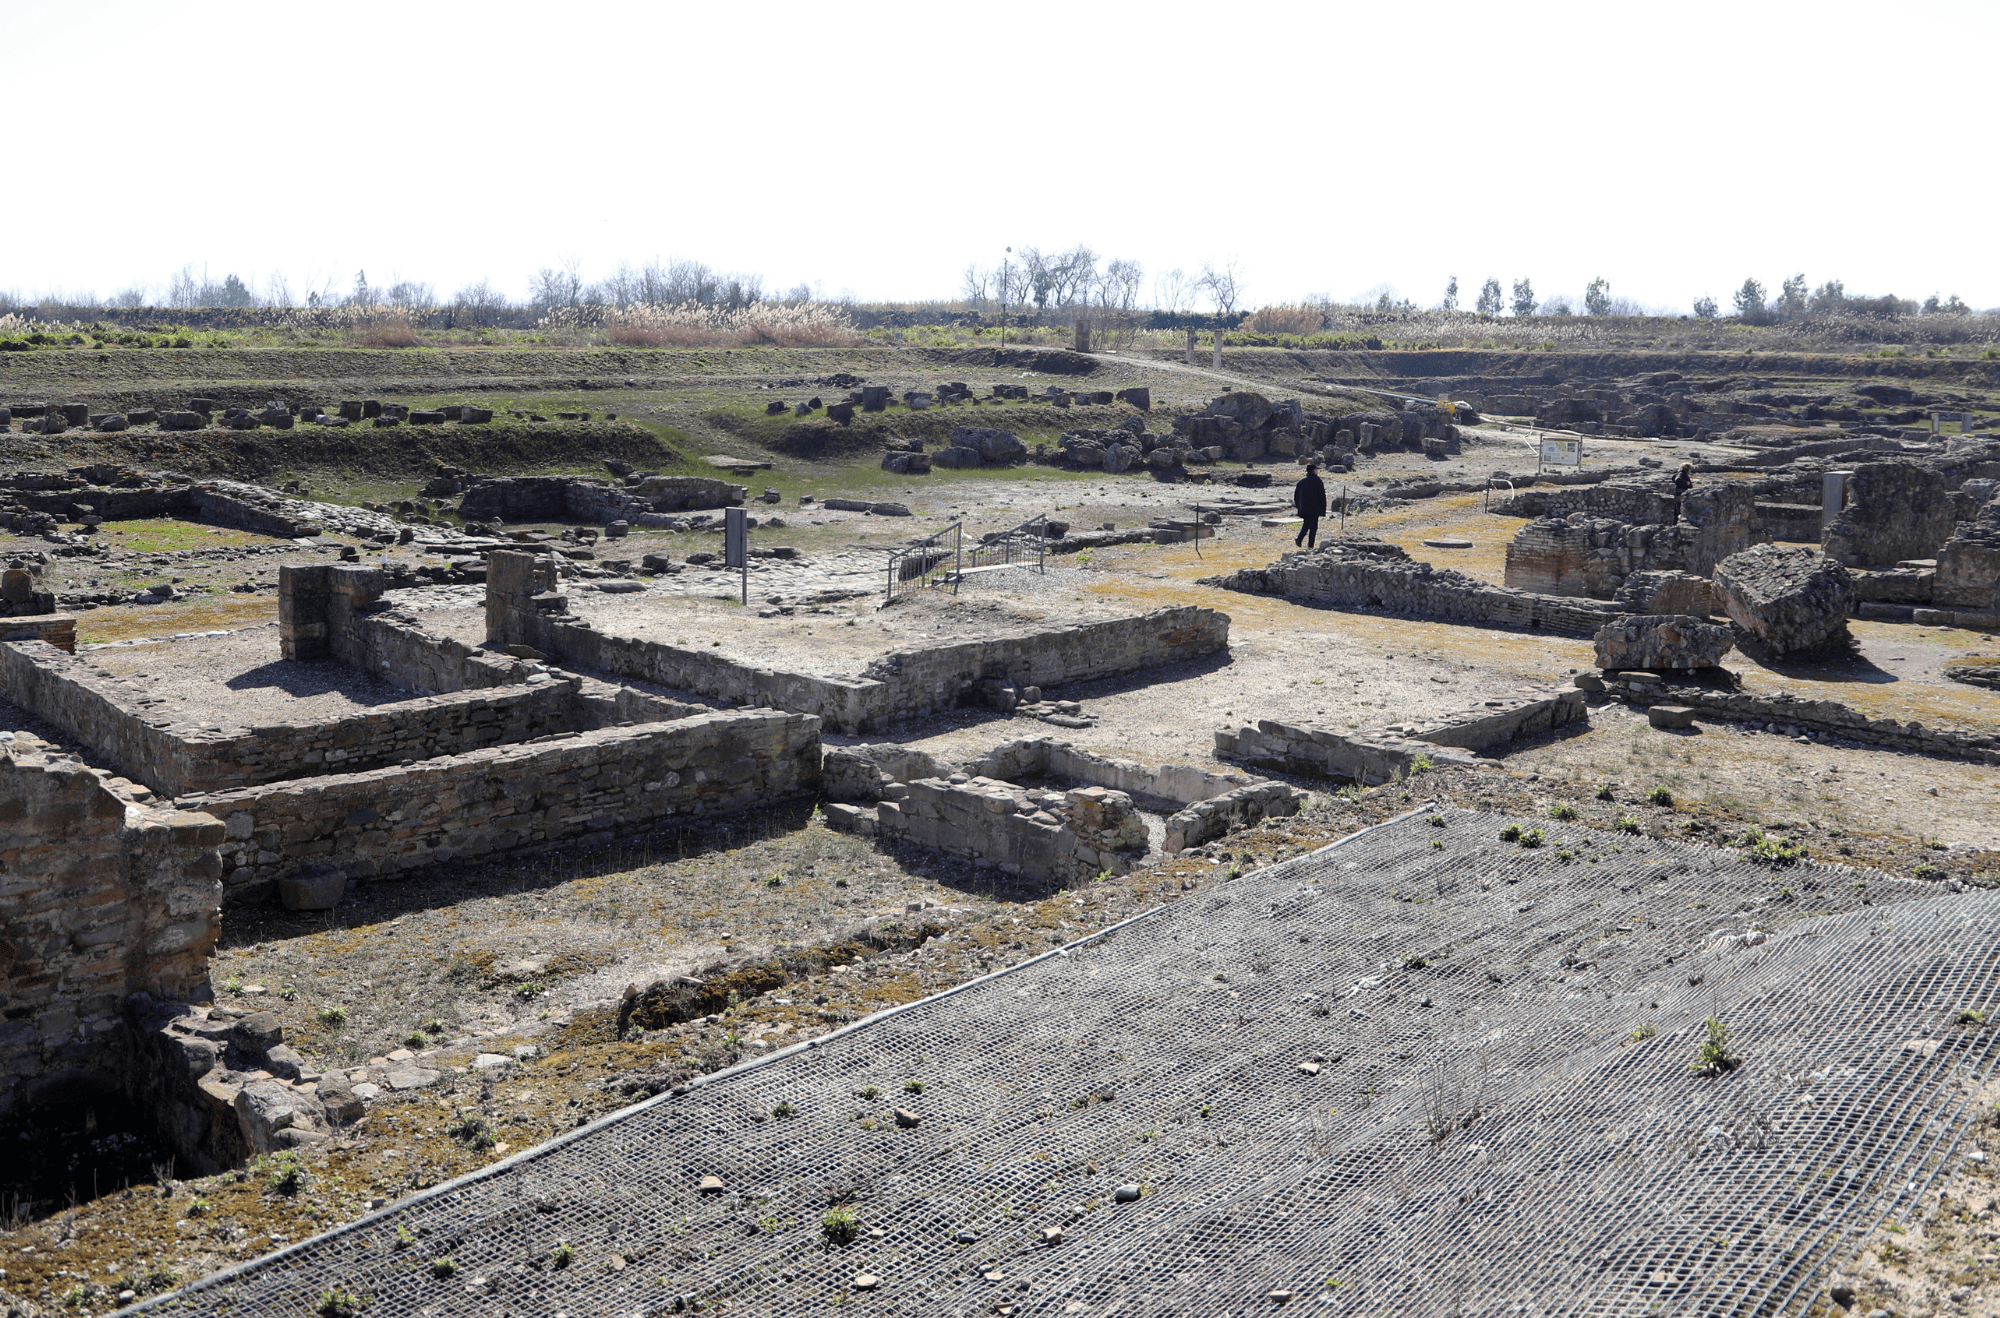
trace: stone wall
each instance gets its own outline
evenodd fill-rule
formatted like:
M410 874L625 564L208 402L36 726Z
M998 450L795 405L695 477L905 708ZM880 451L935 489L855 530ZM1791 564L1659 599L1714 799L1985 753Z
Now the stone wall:
M996 866L1001 872L1063 885L1084 882L1103 872L1127 873L1141 860L1148 844L1145 824L1128 795L1096 785L1062 792L1037 792L993 779L975 778L959 783L933 778L913 781L901 800L884 800L877 806L873 827L882 837L909 842Z
M607 523L618 520L634 520L642 514L741 506L748 489L713 477L648 476L634 485L619 487L597 478L573 476L526 476L482 479L464 493L459 509L466 518L518 522L561 520Z
M228 834L220 847L231 901L264 895L272 881L308 863L334 864L353 878L374 878L456 858L579 839L588 843L669 820L741 810L819 789L821 752L818 720L806 715L747 710L708 714L672 722L603 729L534 744L485 749L409 765L187 797L179 804L222 818Z
M1847 566L1892 565L1902 560L1935 557L1956 529L1957 515L1945 477L1928 467L1911 462L1891 461L1858 464L1848 484L1848 502L1837 517L1825 526L1822 545L1826 554Z
M420 698L325 721L230 728L176 721L146 713L152 695L143 682L110 676L92 667L89 659L69 656L37 642L0 644L0 695L63 729L160 794L176 796L452 754L596 725L593 713L578 700L582 679L570 678Z
M76 649L76 620L73 616L58 614L43 614L34 616L10 617L0 620L0 641L38 640L67 653L74 653Z
M1589 709L1581 689L1557 688L1498 699L1429 722L1392 724L1383 729L1344 732L1312 724L1293 725L1271 720L1215 733L1218 756L1283 771L1332 777L1373 785L1410 775L1425 758L1434 763L1470 764L1470 753L1491 750L1517 739L1587 722Z
M703 650L601 633L588 622L566 617L566 597L547 588L553 583L532 556L499 551L489 557L487 607L488 644L525 644L567 664L731 702L813 714L843 733L865 732L904 718L955 707L974 697L983 682L1047 688L1205 656L1227 648L1228 616L1212 610L1188 606L1044 631L891 654L870 664L859 679L784 672Z
M1215 774L1194 766L1170 764L1153 770L1135 762L1100 756L1047 736L1017 739L1003 744L965 766L968 773L1012 781L1040 777L1075 783L1103 786L1129 794L1144 808L1173 810L1251 785L1254 781L1238 774Z
M1515 534L1506 547L1504 581L1508 588L1544 594L1611 599L1635 563L1644 561L1655 527L1571 513L1568 517L1538 516Z
M1985 611L2000 608L2000 500L1984 503L1974 518L1961 524L1954 535L1938 550L1931 602L1957 610Z
M1593 636L1616 612L1611 606L1493 586L1460 573L1384 554L1351 552L1336 541L1317 550L1288 553L1271 566L1202 579L1199 584L1256 594L1278 595L1304 603L1351 609L1374 608L1450 622L1535 629L1579 637Z
M1346 732L1310 725L1295 725L1267 719L1233 730L1218 730L1215 735L1216 755L1271 770L1350 781L1372 786L1406 777L1418 770L1418 761L1470 766L1474 762L1469 752L1443 748L1400 734L1380 731Z
M114 1088L125 1068L124 1002L135 991L188 998L207 998L207 961L219 932L221 820L194 811L145 808L116 781L21 735L0 749L0 1114L19 1104L63 1100L69 1085Z
M1768 725L1791 736L1807 733L1896 749L2000 764L2000 732L1927 727L1918 721L1903 722L1888 718L1873 718L1840 702L1779 695L1769 696L1665 684L1654 674L1584 675L1576 679L1641 707L1659 704L1687 706L1719 718Z
M1526 489L1510 499L1493 503L1491 510L1500 514L1531 517L1565 517L1572 513L1609 518L1637 525L1657 525L1672 521L1674 506L1670 478L1662 476L1635 480L1618 480L1590 486Z

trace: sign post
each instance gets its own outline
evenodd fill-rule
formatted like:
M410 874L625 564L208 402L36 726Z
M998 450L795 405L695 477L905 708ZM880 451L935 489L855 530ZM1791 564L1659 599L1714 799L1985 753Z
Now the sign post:
M1582 462L1581 439L1553 439L1545 437L1540 440L1538 471L1544 466L1572 466L1580 469Z
M748 516L743 508L730 508L725 511L725 566L741 569L742 591L742 602L747 606Z

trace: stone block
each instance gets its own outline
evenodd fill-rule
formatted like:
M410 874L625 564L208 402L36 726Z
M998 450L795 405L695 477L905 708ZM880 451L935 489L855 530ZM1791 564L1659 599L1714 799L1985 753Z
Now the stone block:
M1655 704L1648 707L1647 712L1649 724L1653 727L1663 729L1680 729L1692 727L1697 711L1691 707L1663 704Z
M1853 587L1842 564L1810 548L1765 544L1735 554L1717 566L1713 580L1720 601L1747 644L1771 655L1801 654L1844 642L1848 635L1846 620L1853 604Z
M1598 631L1595 637L1596 661L1601 669L1692 669L1716 666L1734 645L1732 628L1687 615L1634 615L1617 619Z

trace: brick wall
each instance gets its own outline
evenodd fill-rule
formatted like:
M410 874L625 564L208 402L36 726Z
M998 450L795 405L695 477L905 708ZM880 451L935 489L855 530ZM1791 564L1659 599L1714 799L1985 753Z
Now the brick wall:
M186 999L207 998L207 961L219 932L221 822L212 816L175 809L146 810L79 761L19 738L0 750L0 1110L54 1096L65 1079L114 1084L124 1069L123 1006L128 995L140 991Z
M220 848L231 901L263 895L273 880L307 863L330 863L354 877L382 877L435 862L575 839L596 840L674 819L730 812L817 790L820 778L819 720L806 715L744 709L670 722L602 729L552 741L482 750L399 767L320 777L182 798L179 804L223 819L227 835Z

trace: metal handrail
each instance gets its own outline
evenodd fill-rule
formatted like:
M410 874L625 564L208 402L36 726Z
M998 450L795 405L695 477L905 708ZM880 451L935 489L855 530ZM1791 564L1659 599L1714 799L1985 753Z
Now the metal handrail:
M1040 575L1046 572L1047 538L1047 515L1040 515L967 547L961 521L892 552L888 560L884 603L893 602L900 593L949 584L955 592L967 571L996 567L1031 567Z
M967 551L969 560L962 564L960 573L978 568L1010 566L1027 567L1032 551L1034 571L1046 574L1047 515L1039 515L989 539L983 538Z
M1515 497L1518 493L1512 481L1506 478L1496 477L1490 477L1483 493L1482 511L1490 511L1490 495L1493 488L1497 485L1506 485L1510 500Z
M963 546L963 523L959 522L917 540L891 554L888 559L885 603L893 602L900 590L905 593L950 581L956 583ZM943 542L947 536L952 540L948 548Z

